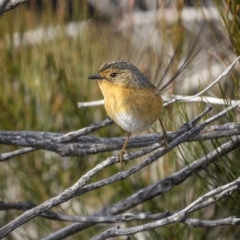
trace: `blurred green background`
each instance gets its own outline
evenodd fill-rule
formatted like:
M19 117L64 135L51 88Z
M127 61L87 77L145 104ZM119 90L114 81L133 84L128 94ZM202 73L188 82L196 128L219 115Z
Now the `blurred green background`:
M154 25L159 31L157 38L161 40L161 45L151 46L150 42L155 37L152 31L142 33L146 36L145 44L139 43L138 35L133 35L142 28L125 29L119 22L123 20L123 12L116 12L114 16L102 16L86 1L52 1L43 0L40 5L34 1L3 14L0 21L0 130L39 131L64 133L82 128L94 122L103 120L107 117L103 106L87 108L78 108L76 103L103 99L96 82L87 80L88 76L96 72L102 63L108 60L124 59L132 62L140 68L149 78L158 80L166 68L175 49L182 46L169 74L175 71L186 54L188 44L195 41L198 32L189 33L180 19L170 24L158 20ZM8 202L13 202L29 200L37 205L58 194L73 184L85 173L112 153L105 153L80 157L62 158L54 153L40 150L1 163L0 174L0 200ZM207 153L227 139L213 141L183 144L179 149L173 151L163 158L126 180L76 198L52 210L60 213L76 215L88 215L95 212L176 171ZM226 157L200 174L194 176L165 195L147 202L135 208L133 212L141 211L154 213L179 210L214 186L218 186L236 178L239 174L239 150ZM186 77L195 73L196 67L203 71L211 70L209 63L220 62L222 72L232 60L231 56L239 54L239 15L237 1L216 1L215 3L226 27L220 23L221 28L217 33L222 35L220 41L215 28L206 20L203 34L209 39L209 31L212 37L210 42L204 42L203 50L196 58L196 64L186 70ZM240 234L236 227L223 227L194 229L184 225L173 225L143 233L130 239L233 239ZM64 222L52 221L37 217L10 234L6 239L38 239L70 224ZM201 112L205 104L192 104L178 103L165 109L163 119L168 130L175 130L184 122ZM214 219L238 214L239 195L235 193L232 198L193 214L193 218ZM239 99L239 86L238 73L234 70L223 84L219 84L211 94L218 97ZM114 124L93 133L94 136L105 137L126 136L126 132ZM115 224L94 226L68 239L87 239ZM16 218L21 212L13 210L0 212L1 227ZM183 93L193 94L215 79L210 77L206 83L199 78L194 78L195 87L189 82L190 89ZM121 166L116 165L100 173L95 181L111 175L121 170ZM219 122L235 121L238 116L233 112ZM18 149L12 146L0 145L1 153ZM175 1L179 14L184 6L182 1ZM170 89L170 93L178 93L180 87L177 85ZM137 159L125 167L129 168L143 160ZM125 226L135 226L137 222L128 222ZM216 106L214 112L218 112L225 108ZM228 18L227 12L232 12L233 18ZM148 132L158 131L158 125ZM202 6L197 0L197 7L201 10ZM212 51L213 46L217 48L217 52ZM209 76L214 76L210 71ZM156 71L160 65L160 71Z

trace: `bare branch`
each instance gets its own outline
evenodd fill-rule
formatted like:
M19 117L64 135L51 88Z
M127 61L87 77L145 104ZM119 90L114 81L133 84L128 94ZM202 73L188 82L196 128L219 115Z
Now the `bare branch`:
M224 225L239 225L240 223L240 218L238 218L234 216L226 218L215 220L207 220L193 219L187 218L181 223L184 223L190 226L195 228L204 227L212 227Z
M4 153L0 154L0 161L5 161L17 156L27 153L32 152L38 149L30 147L27 147L22 149L21 149L6 153Z
M9 144L19 145L24 146L34 146L34 148L30 148L25 152L37 149L35 148L45 149L59 153L62 156L67 156L68 154L76 156L83 150L83 154L81 155L92 153L116 149L120 148L122 146L124 139L122 138L103 139L96 138L92 137L83 136L77 139L77 142L73 143L56 143L56 140L61 139L68 139L77 135L91 131L99 128L106 124L111 124L112 120L106 119L105 121L95 124L89 125L91 126L85 128L69 134L65 134L63 138L59 137L59 134L54 133L32 132L10 132L4 131L0 132L0 143ZM154 143L159 142L159 135L153 135L153 140L149 141L150 137L137 137L133 146L136 147L143 146L147 146ZM164 141L159 145L153 145L133 155L135 157L139 157L144 155L164 145ZM185 127L176 132L168 134L170 138L174 138L187 131L191 127L185 124ZM205 111L189 123L191 125L196 125L197 121L199 121L202 116L212 109L209 106ZM6 153L2 156L10 158L11 154ZM132 139L129 144L130 148L132 145ZM17 154L21 154L21 151L16 153ZM87 151L90 146L90 152ZM144 144L140 144L142 140ZM68 149L70 152L69 154Z
M69 141L78 137L84 135L88 134L101 128L109 125L113 123L113 121L109 118L107 118L107 119L101 122L91 124L91 125L85 128L81 129L80 130L71 132L66 134L62 136L57 138L56 141L59 142L64 142Z
M237 100L230 100L212 97L204 96L199 96L197 97L187 96L185 94L184 98L185 96L184 102L188 103L199 102L204 102L208 104L215 105L221 105L223 106L236 104ZM163 96L162 96L164 101L169 102L167 101L171 101L173 99L179 99L183 97L184 96L176 95L165 95ZM169 103L165 103L167 104Z
M140 191L120 202L111 207L117 212L122 212L127 210L147 200L163 194L170 190L177 185L184 181L193 174L198 172L205 168L220 158L220 157L225 155L234 150L240 146L240 138L236 138L231 141L227 142L205 156L195 161L188 166L173 174L163 179L158 182L140 190ZM100 187L99 184L104 182L101 179L99 182L93 183L86 186L82 189L87 192ZM105 180L112 182L113 175ZM115 214L111 211L107 210L106 214ZM131 169L127 171L133 171ZM106 185L101 185L104 186Z
M4 9L0 9L3 10L2 12L11 10L23 4L24 4L30 0L8 0L7 3L8 1L7 5L4 6Z
M97 223L105 223L124 222L138 220L153 220L160 219L164 217L168 216L172 213L168 212L160 213L156 214L152 214L148 212L132 213L125 213L121 215L117 215L111 216L113 215L105 216L73 216L61 214L56 213L50 210L49 210L42 213L41 216L48 219L61 221L76 222ZM7 210L27 210L31 209L37 205L33 203L34 202L28 201L13 203L8 203L1 201L0 202L0 211Z
M201 96L195 97L183 95L187 98L183 101L187 103L202 102L213 105L223 105L221 106L232 105L234 104L238 101L234 100L230 100L212 97L205 96ZM97 106L102 105L104 104L104 100L97 100L99 101L82 102L78 102L78 107L80 108L89 107L93 107ZM174 99L179 99L183 97L184 96L179 95L175 95L173 94L171 95L162 95L163 101L166 102L168 102ZM163 105L166 106L165 104ZM167 104L169 103L166 103Z
M51 208L69 200L69 199L83 194L87 191L83 188L96 174L105 168L114 164L118 162L118 157L111 157L106 160L102 162L82 176L73 186L65 190L59 195L48 200L36 207L24 213L20 216L8 224L0 228L0 237L6 236L7 234L31 219L39 215L45 211L51 209ZM191 124L184 124L180 129L181 135L175 138L172 142L168 144L168 148L161 149L155 152L151 155L142 163L126 171L120 172L112 176L111 179L105 179L101 180L96 184L95 189L96 189L105 185L108 185L114 182L122 180L137 172L168 152L173 148L185 141L187 141L191 136L199 133L207 124L203 123L198 126L194 126L200 119L203 113L188 123ZM137 154L124 154L124 160L129 160L133 158ZM208 107L204 112L205 113L212 109Z
M195 220L193 219L188 221L187 217L186 219L187 214L192 208L196 206L200 203L202 203L220 193L221 192L226 190L234 186L239 186L240 184L240 178L238 178L238 179L232 182L213 190L202 196L182 210L176 213L171 216L149 223L129 228L121 229L110 229L95 237L91 239L94 240L101 240L106 239L112 237L128 235L132 235L138 232L140 232L167 225L174 223L180 223L178 222L185 223L185 222L189 225L194 227L209 226L216 226L216 224L222 225L226 224L237 225L235 224L240 224L240 218L231 217L231 218L216 220L209 221ZM229 192L230 195L233 192Z
M116 215L96 216L72 216L54 213L55 214L44 214L47 212L45 212L40 215L42 216L49 219L56 220L72 222L91 223L113 223L126 222L140 220L146 220L144 221L150 220L154 220L161 219L170 215L172 214L168 212L154 214L141 212L142 213L125 213L121 215Z
M132 235L135 233L144 231L161 226L169 225L170 224L175 223L179 223L178 220L179 219L175 220L170 219L165 221L165 219L161 220L159 220L153 227L149 228L146 229L145 225L144 225L137 227L136 232L132 233L133 229L134 228L130 228L122 230L121 231L118 227L116 228L112 228L99 235L95 237L91 238L91 240L103 240L112 237L128 235ZM205 220L186 218L181 220L180 222L188 225L195 228L204 227L212 227L224 225L239 225L240 223L240 218L238 218L234 216L226 218L215 220ZM145 228L143 229L141 231L141 228ZM131 231L131 233L128 232Z
M15 131L0 131L0 143L4 144L21 146L28 147L24 151L35 151L30 149L44 149L55 152L63 156L81 156L89 154L94 154L99 152L103 152L117 150L121 148L126 138L121 137L117 138L100 138L92 136L82 136L68 142L62 143L55 142L57 138L63 136L63 135L55 133L31 132ZM240 123L228 123L223 125L207 127L199 133L199 134L188 139L189 142L192 141L206 140L239 135L240 133ZM162 132L158 134L148 134L140 136L131 137L128 144L128 149L150 146L155 143L157 143L162 136ZM0 160L4 161L11 157L11 153L4 153L0 155ZM177 132L168 132L169 137L172 138L176 135ZM12 157L16 156L22 152L18 149L19 153L14 151Z
M101 216L112 215L118 214L126 211L148 200L161 195L171 190L172 188L181 183L194 174L204 169L209 165L218 160L220 157L225 155L234 150L240 146L240 141L237 137L232 140L222 145L207 155L197 160L191 164L177 172L163 179L156 183L144 188L125 199L118 202L113 205L103 209L89 217ZM94 224L81 223L75 223L47 236L42 240L47 240L62 239L66 237L70 236L93 225ZM198 204L198 206L192 208L189 212L193 212L197 210L207 206L213 203L223 197L225 195L220 196L221 193L214 198L210 198L204 203ZM84 187L84 191L88 192L89 191L94 190L98 183L93 183ZM115 176L113 176L107 180L112 181L111 178ZM169 215L173 215L170 212Z
M96 100L98 101L83 102L79 102L77 103L78 107L78 108L91 107L99 106L104 104L104 100Z
M36 205L29 201L20 202L14 203L7 203L3 201L0 201L0 208L1 212L3 210L8 210L12 209L19 210L27 210L32 208L36 206Z
M10 0L0 0L0 15L4 12L7 5L9 1Z
M199 125L196 125L203 115L207 113L211 108L209 107L201 114L197 117L188 123L183 125L174 135L173 141L169 143L167 149L162 149L158 150L152 154L142 163L126 171L120 172L112 176L111 179L105 179L101 180L94 185L94 189L110 184L117 181L120 181L139 171L146 166L157 160L157 159L165 154L173 148L182 143L190 140L194 136L198 135L203 128L210 123L215 120L225 115L227 111L229 111L238 105L236 104L228 108L211 118L207 120L203 123ZM118 162L118 157L111 157L99 164L94 168L81 177L73 186L67 189L62 193L57 196L52 198L36 207L24 213L10 223L6 225L0 229L0 238L6 235L13 230L24 223L57 205L58 205L72 198L80 195L86 192L86 188L85 190L84 187L91 179L95 175L102 170L107 167ZM145 152L141 150L136 153L124 154L124 160L129 160L134 158L137 156L141 155ZM155 144L151 147L154 149L158 148L161 145ZM45 142L51 139L48 139L49 135L47 134L43 134L46 138ZM169 189L169 185L165 185L165 190ZM92 186L87 189L92 190L93 184L90 185ZM50 140L48 144L53 144Z
M176 98L172 100L167 103L164 104L164 106L166 106L175 102L180 101L186 101L190 99L195 98L201 95L206 92L206 91L210 89L221 80L227 75L240 59L240 56L232 63L231 64L224 72L220 74L218 78L203 90L195 95L191 96L186 96L188 97L183 96L178 98Z

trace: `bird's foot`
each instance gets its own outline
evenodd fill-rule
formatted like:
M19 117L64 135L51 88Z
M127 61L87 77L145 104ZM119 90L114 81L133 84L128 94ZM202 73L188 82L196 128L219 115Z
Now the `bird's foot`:
M127 154L127 151L124 149L122 149L118 156L118 159L122 166L124 161L125 164L127 164L127 160L126 162L123 158L124 153L125 154Z
M165 147L168 148L169 148L168 142L169 144L172 140L170 136L165 132L164 131L162 137L160 137L158 141L160 144L163 139L164 141Z

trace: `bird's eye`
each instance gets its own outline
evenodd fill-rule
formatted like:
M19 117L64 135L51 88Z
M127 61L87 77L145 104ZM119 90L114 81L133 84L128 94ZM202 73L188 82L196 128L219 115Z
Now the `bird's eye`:
M114 78L118 75L116 74L118 73L114 72L109 75L113 78Z

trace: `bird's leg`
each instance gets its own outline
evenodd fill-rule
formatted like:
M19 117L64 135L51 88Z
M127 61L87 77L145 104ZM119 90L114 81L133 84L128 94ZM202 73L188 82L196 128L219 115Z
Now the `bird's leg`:
M119 160L122 165L123 162L123 155L126 154L126 149L128 142L129 139L131 135L131 132L129 132L129 133L126 140L125 141L121 151L119 154ZM127 164L127 162L124 163Z
M164 128L163 124L160 118L159 117L159 121L163 132L163 136L164 137L160 138L160 142L162 139L163 138L165 142L165 145L168 149L168 143L170 139L169 135L167 133Z

